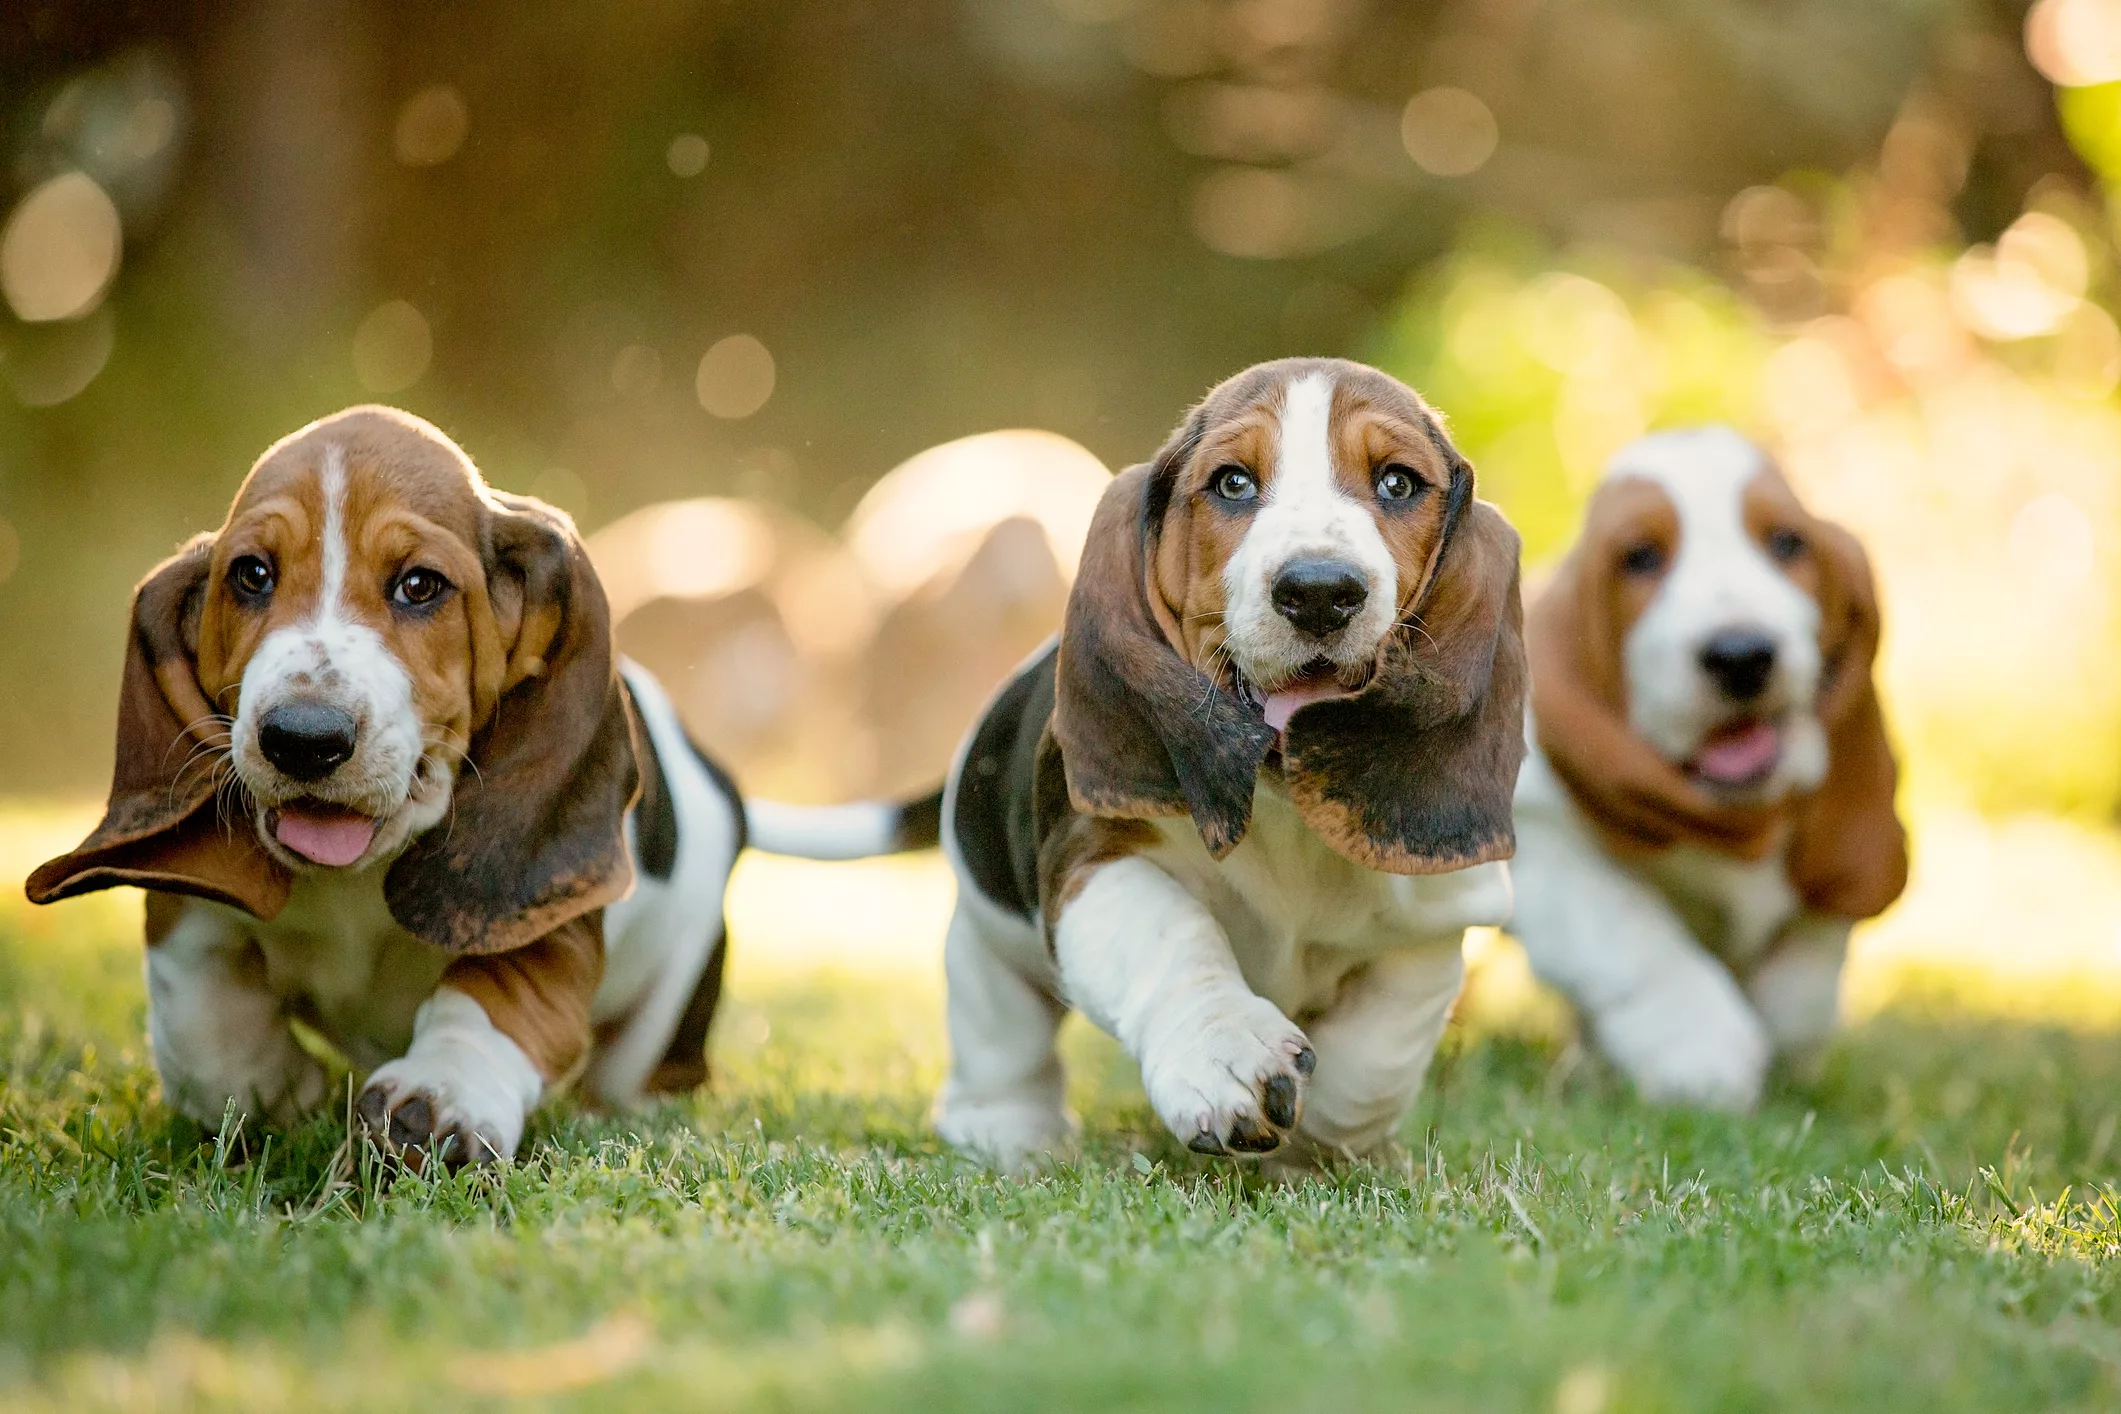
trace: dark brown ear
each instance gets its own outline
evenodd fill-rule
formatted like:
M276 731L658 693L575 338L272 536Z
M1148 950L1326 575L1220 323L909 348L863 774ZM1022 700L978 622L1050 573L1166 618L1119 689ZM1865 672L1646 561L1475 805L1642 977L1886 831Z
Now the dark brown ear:
M473 676L492 705L458 775L450 818L421 836L393 863L385 882L392 917L414 934L458 954L510 951L628 893L633 877L622 822L638 791L632 710L617 675L607 603L576 531L565 517L536 501L487 491L490 508L480 546L487 570L485 625L475 623Z
M1524 752L1524 704L1527 679L1519 582L1520 537L1496 509L1472 499L1472 470L1464 467L1453 479L1451 509L1436 567L1407 620L1387 638L1372 682L1352 698L1323 700L1298 709L1285 734L1284 759L1292 797L1310 826L1345 856L1378 870L1406 874L1438 874L1508 857L1515 851L1511 800Z
M1809 909L1855 920L1874 916L1888 908L1904 889L1908 873L1907 837L1893 805L1898 773L1875 689L1873 668L1881 631L1876 591L1866 555L1854 537L1828 522L1814 521L1812 542L1821 562L1821 644L1824 676L1817 709L1827 735L1830 771L1818 791L1798 804L1789 860L1790 880Z
M26 881L27 896L38 904L124 884L206 898L271 919L285 902L290 878L254 841L245 809L235 808L224 822L214 794L228 740L226 719L216 714L198 685L195 668L198 627L214 541L211 533L197 537L152 572L135 590L118 714L113 780L105 817L78 848L37 868Z
M1190 445L1183 430L1155 463L1128 469L1113 480L1097 507L1066 608L1059 652L1053 732L1060 745L1070 801L1083 815L1137 819L1191 815L1210 854L1219 859L1234 849L1249 827L1257 771L1276 735L1257 714L1190 664L1177 649L1154 608L1147 577L1170 480Z

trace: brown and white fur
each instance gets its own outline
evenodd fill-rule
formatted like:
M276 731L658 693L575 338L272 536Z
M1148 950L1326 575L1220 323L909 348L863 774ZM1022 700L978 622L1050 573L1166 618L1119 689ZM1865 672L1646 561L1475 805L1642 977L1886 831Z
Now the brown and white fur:
M1515 532L1473 493L1473 473L1418 395L1377 371L1336 360L1290 360L1251 368L1212 391L1150 463L1119 475L1100 502L1059 639L1025 665L990 704L959 754L946 787L944 841L960 885L945 948L952 1061L935 1120L948 1141L1010 1170L1072 1138L1054 1033L1071 1005L1115 1037L1138 1062L1151 1105L1178 1139L1209 1154L1276 1154L1280 1162L1371 1152L1386 1141L1417 1092L1460 985L1463 930L1508 916L1509 794L1520 757L1524 683Z
M305 426L267 451L247 477L221 530L196 538L142 582L134 598L109 811L87 842L33 874L28 893L40 902L125 883L145 886L150 1037L168 1104L210 1126L228 1112L290 1122L325 1101L326 1070L291 1034L290 1020L306 1021L367 1076L356 1111L370 1134L416 1167L432 1155L452 1164L513 1155L532 1109L578 1077L595 1100L614 1105L699 1083L723 964L722 892L746 831L734 786L690 743L667 696L646 672L615 660L604 598L571 522L544 504L490 490L451 440L419 418L371 406Z
M1895 769L1871 679L1879 619L1868 563L1853 536L1807 513L1762 451L1730 428L1709 427L1654 434L1619 452L1593 498L1582 538L1526 619L1533 679L1530 755L1517 788L1516 932L1539 975L1580 1006L1600 1047L1649 1099L1740 1109L1754 1105L1775 1054L1809 1062L1835 1029L1840 975L1852 922L1888 907L1906 881L1905 837L1893 807Z

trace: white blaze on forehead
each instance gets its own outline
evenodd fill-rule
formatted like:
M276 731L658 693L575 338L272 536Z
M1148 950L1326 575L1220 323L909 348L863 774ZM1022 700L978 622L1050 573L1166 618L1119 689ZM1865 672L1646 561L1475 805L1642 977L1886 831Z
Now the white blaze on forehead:
M323 526L321 542L321 585L315 619L320 626L333 617L344 592L348 559L344 510L346 475L343 447L336 443L326 443L320 473L323 508Z
M1805 778L1824 768L1810 742L1818 732L1809 712L1819 679L1818 606L1755 544L1745 518L1745 490L1769 465L1762 450L1730 426L1712 426L1652 434L1622 449L1608 465L1604 481L1639 478L1657 485L1674 507L1678 525L1677 553L1648 606L1627 632L1623 648L1630 725L1672 760L1689 759L1709 731L1726 721L1730 712L1701 669L1698 654L1712 636L1727 629L1749 629L1769 635L1777 650L1772 692L1790 705L1794 737L1785 751L1787 769Z
M1397 613L1397 565L1378 525L1376 504L1350 495L1336 477L1333 463L1335 382L1329 373L1315 372L1299 376L1284 388L1273 465L1265 469L1263 490L1251 523L1223 571L1229 646L1240 668L1255 681L1287 678L1320 655L1320 642L1301 635L1274 610L1271 597L1274 578L1293 561L1311 558L1340 559L1366 578L1370 594L1363 608L1333 642L1327 655L1346 666L1369 661Z

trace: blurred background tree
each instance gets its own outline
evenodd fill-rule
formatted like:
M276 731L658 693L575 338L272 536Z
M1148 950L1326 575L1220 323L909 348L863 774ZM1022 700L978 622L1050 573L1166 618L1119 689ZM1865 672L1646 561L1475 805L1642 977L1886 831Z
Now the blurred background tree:
M1256 358L1334 352L1382 361L1437 400L1540 561L1559 552L1602 457L1647 426L1712 416L1737 419L1783 452L1808 494L1871 538L1893 602L1888 677L1922 788L1974 806L2108 812L2121 790L2121 669L2112 634L2121 452L2112 395L2121 364L2105 181L2121 177L2121 8L2107 0L1978 3L1818 0L811 0L442 6L326 0L217 6L15 0L0 31L0 747L0 792L90 792L102 786L126 590L177 539L218 521L247 463L273 438L345 403L380 397L431 417L466 444L494 482L566 505L591 530L662 498L741 495L834 526L885 471L931 443L998 427L1050 427L1117 467L1142 458L1208 384Z

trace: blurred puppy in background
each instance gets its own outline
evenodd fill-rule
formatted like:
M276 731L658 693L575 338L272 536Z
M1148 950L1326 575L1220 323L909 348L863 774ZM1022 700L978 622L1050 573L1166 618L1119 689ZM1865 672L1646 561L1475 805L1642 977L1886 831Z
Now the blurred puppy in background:
M193 540L140 584L133 603L108 813L84 844L34 872L27 891L38 903L127 883L145 888L150 1037L168 1104L212 1127L227 1111L290 1122L325 1100L326 1071L291 1032L304 1021L368 1075L355 1108L370 1135L414 1166L509 1157L536 1105L579 1078L593 1098L615 1105L700 1083L723 964L722 893L746 829L731 781L694 748L656 680L614 655L605 597L571 521L542 503L490 490L461 450L427 422L371 406L312 423L269 449L246 478L223 528Z
M1653 434L1618 453L1591 501L1582 537L1526 618L1532 673L1531 751L1517 790L1516 933L1540 976L1580 1006L1599 1045L1649 1098L1742 1109L1756 1102L1772 1056L1815 1056L1837 1024L1839 979L1852 922L1884 911L1904 888L1906 839L1894 806L1896 771L1872 679L1880 619L1868 561L1852 535L1809 514L1762 451L1728 427Z

